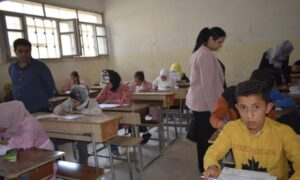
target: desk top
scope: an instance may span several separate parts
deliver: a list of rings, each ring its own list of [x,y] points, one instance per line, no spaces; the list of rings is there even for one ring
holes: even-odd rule
[[[49,99],[48,98],[48,102],[50,102],[63,101],[67,99],[67,97],[65,96],[55,96],[57,97],[53,97]]]
[[[67,92],[60,92],[59,95],[62,96],[68,96],[70,93],[70,91],[65,91]],[[98,90],[93,89],[89,90],[89,93],[90,95],[94,93],[98,93],[100,91]]]
[[[18,150],[17,162],[10,162],[4,161],[4,160],[3,156],[0,156],[0,176],[6,177],[9,178],[15,178],[21,175],[22,174],[32,170],[41,166],[57,159],[61,157],[65,154],[64,152],[56,151],[52,151],[34,148],[29,148],[31,149],[22,150]]]
[[[120,119],[121,117],[117,115],[112,114],[108,114],[102,113],[104,114],[96,115],[85,115],[82,117],[78,117],[80,118],[73,119],[57,118],[50,118],[40,119],[39,121],[49,121],[59,122],[72,123],[76,122],[77,123],[94,124],[99,124],[104,123],[110,121],[114,119]],[[31,115],[35,116],[43,114],[51,114],[53,113],[41,112],[37,112],[39,113],[34,113]]]
[[[139,112],[144,110],[149,107],[148,106],[147,104],[132,104],[127,106],[122,106],[110,108],[103,108],[102,110],[105,112]]]

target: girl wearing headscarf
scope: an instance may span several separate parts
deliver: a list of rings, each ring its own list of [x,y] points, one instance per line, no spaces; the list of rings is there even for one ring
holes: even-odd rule
[[[100,93],[97,98],[97,100],[99,104],[104,103],[110,103],[123,105],[126,104],[131,104],[132,96],[132,94],[128,85],[122,83],[120,75],[116,72],[112,70],[104,70],[102,73],[102,83],[106,84],[104,88]],[[114,155],[120,155],[118,148],[119,147],[115,145],[111,145],[111,149]],[[121,128],[121,126],[118,127]]]
[[[289,61],[289,56],[290,54],[293,50],[293,45],[290,41],[284,40],[286,41],[281,41],[275,45],[272,49],[270,49],[264,53],[259,66],[259,69],[271,69],[275,77],[276,83],[279,86],[283,84],[282,80],[282,76],[283,74],[284,78],[286,85],[287,85],[291,82],[289,66],[288,67]]]
[[[161,69],[160,73],[160,77],[159,75],[152,83],[153,87],[153,89],[158,90],[166,90],[168,88],[174,88],[175,86],[175,82],[170,78],[170,74],[169,70],[165,69]]]
[[[71,113],[74,111],[80,112],[81,114],[92,115],[98,115],[102,113],[102,111],[98,105],[97,101],[94,99],[90,99],[88,89],[83,85],[76,85],[71,89],[69,97],[66,101],[59,105],[54,108],[54,113],[57,114]]]
[[[120,104],[121,105],[127,104],[131,104],[132,95],[129,87],[128,86],[128,85],[122,83],[120,75],[116,72],[112,70],[104,70],[104,72],[102,73],[105,77],[106,80],[102,82],[106,83],[105,87],[104,88],[100,93],[97,98],[96,98],[99,104],[106,103]]]
[[[9,101],[11,102],[1,103],[0,106],[0,135],[1,141],[0,139],[1,144],[7,145],[9,149],[26,149],[34,147],[36,148],[50,150],[54,150],[54,147],[47,134],[41,125],[26,109],[24,105],[21,101]],[[51,179],[55,179],[54,175]],[[55,166],[54,171],[55,173]]]
[[[211,28],[203,28],[200,32],[198,36],[190,62],[190,86],[186,98],[186,106],[193,111],[193,119],[191,123],[188,131],[187,138],[197,143],[198,163],[199,172],[202,173],[204,169],[203,162],[203,158],[208,147],[209,146],[208,141],[209,137],[213,134],[214,130],[209,123],[209,119],[212,111],[217,100],[221,95],[223,91],[224,79],[224,74],[221,65],[218,60],[215,56],[213,52],[221,48],[226,38],[226,33],[222,28],[216,27]]]
[[[102,113],[102,111],[98,105],[97,101],[94,99],[90,99],[88,89],[83,85],[75,85],[71,90],[70,94],[68,99],[61,104],[55,107],[54,109],[54,113],[59,115],[67,113],[78,112],[82,114],[91,115],[98,115]],[[78,141],[77,140],[76,145],[78,151],[79,159],[79,163],[82,164],[87,165],[88,163],[88,151],[87,146],[90,142]],[[59,139],[57,138],[52,138],[53,141],[56,147],[57,150],[59,145],[70,142],[75,142],[75,141]]]
[[[189,82],[190,82],[188,77],[185,75],[186,74],[182,72],[182,68],[180,64],[176,63],[173,63],[170,67],[171,75],[170,75],[175,82],[181,80],[182,80],[188,83]]]

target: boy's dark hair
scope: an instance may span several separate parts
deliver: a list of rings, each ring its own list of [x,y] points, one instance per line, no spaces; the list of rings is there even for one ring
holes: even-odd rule
[[[251,80],[247,80],[247,81],[242,82],[237,85],[235,89],[235,96],[237,103],[238,97],[245,96],[247,97],[253,95],[257,95],[262,97],[262,98],[266,103],[271,102],[270,98],[269,97],[269,92],[265,87],[265,86],[262,82],[258,81]]]
[[[143,71],[137,71],[136,73],[135,71],[134,77],[140,79],[142,81],[144,81],[145,80],[144,73]]]
[[[16,39],[13,44],[14,48],[14,50],[16,50],[18,46],[25,46],[30,47],[31,50],[32,45],[31,44],[28,40],[23,38],[18,38],[20,39]]]
[[[259,81],[263,83],[264,84],[267,91],[271,91],[274,85],[274,84],[275,79],[273,73],[268,69],[257,69],[253,71],[250,77],[250,80],[257,81]]]

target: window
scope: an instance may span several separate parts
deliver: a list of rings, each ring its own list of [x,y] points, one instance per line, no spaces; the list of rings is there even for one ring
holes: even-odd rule
[[[0,2],[0,21],[3,21],[6,34],[6,43],[9,48],[8,58],[15,57],[13,49],[13,42],[18,38],[27,38],[32,44],[32,55],[34,58],[45,59],[71,57],[75,56],[86,57],[94,57],[108,54],[106,33],[103,24],[103,18],[101,14],[62,7],[22,0],[5,0],[7,1]],[[2,13],[5,18],[1,18]]]
[[[45,13],[47,17],[57,18],[64,19],[76,19],[77,17],[76,10],[69,9],[65,8],[57,7],[55,6],[45,5]]]
[[[9,53],[10,57],[15,57],[14,49],[13,47],[13,43],[16,39],[20,38],[24,38],[24,31],[23,27],[22,18],[18,16],[16,16],[6,15],[5,18],[6,24],[5,24],[7,35],[8,43],[10,51]]]
[[[33,17],[26,17],[26,23],[29,41],[32,43],[32,56],[35,58],[42,58],[40,59],[49,58],[59,58],[60,56],[58,38],[57,26],[57,22],[54,20],[45,19]]]
[[[76,38],[75,38],[77,35],[75,27],[76,27],[76,24],[74,20],[67,20],[65,21],[61,21],[59,22],[60,36],[62,47],[62,56],[72,56],[79,55],[78,49],[77,46]]]
[[[0,3],[0,10],[15,12],[20,13],[27,14],[38,15],[43,16],[44,15],[43,8],[42,4],[40,3],[31,2],[23,0],[8,0]]]
[[[105,28],[100,26],[96,26],[96,35],[97,39],[98,51],[99,55],[104,55],[108,53],[107,48],[106,44],[107,46],[106,37]]]
[[[78,18],[80,22],[86,22],[90,23],[101,24],[103,23],[102,18],[103,17],[99,14],[88,12],[82,11],[78,11]]]

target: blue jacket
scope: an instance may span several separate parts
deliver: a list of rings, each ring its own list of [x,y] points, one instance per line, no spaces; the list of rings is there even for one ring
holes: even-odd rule
[[[276,106],[279,107],[283,108],[286,107],[296,106],[296,104],[295,100],[285,95],[284,95],[277,90],[273,88],[270,93],[269,96],[271,100],[275,103],[276,103]]]
[[[9,75],[12,81],[13,87],[13,99],[22,101],[29,112],[34,112],[43,111],[48,109],[48,99],[56,95],[56,90],[54,81],[51,73],[49,69],[45,64],[40,61],[33,59],[31,59],[27,66],[23,69],[20,69],[16,63],[12,63],[9,68]]]

